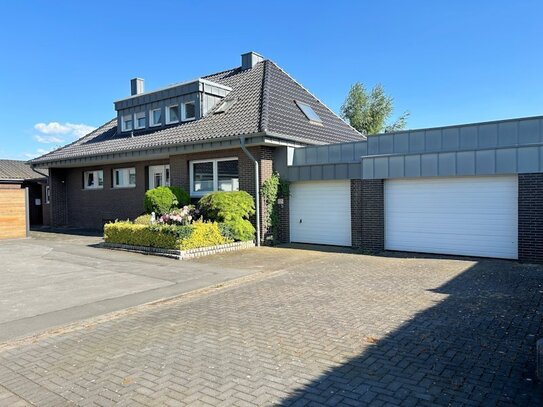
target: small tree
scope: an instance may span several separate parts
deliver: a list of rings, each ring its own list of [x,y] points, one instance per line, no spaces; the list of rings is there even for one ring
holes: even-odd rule
[[[352,86],[346,99],[341,108],[341,114],[343,118],[349,121],[350,125],[363,134],[368,135],[405,129],[409,112],[404,112],[396,121],[386,124],[393,111],[393,98],[387,95],[380,84],[376,85],[369,94],[362,83],[356,82]]]

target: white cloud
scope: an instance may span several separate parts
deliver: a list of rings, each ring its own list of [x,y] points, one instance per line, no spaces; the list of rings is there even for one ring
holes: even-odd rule
[[[32,138],[40,143],[48,144],[53,143],[61,143],[65,140],[61,138],[56,136],[42,135],[36,135]]]
[[[41,143],[60,143],[72,141],[82,137],[94,130],[95,130],[95,127],[84,124],[76,124],[67,122],[63,123],[57,122],[53,122],[45,123],[41,122],[34,125],[34,129],[41,133],[41,134],[33,136],[35,140]]]

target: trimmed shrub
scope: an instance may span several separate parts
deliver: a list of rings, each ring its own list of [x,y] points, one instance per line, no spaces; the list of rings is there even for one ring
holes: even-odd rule
[[[108,243],[112,243],[163,248],[170,249],[179,249],[179,238],[178,233],[168,229],[175,228],[170,226],[152,227],[148,225],[134,224],[130,222],[123,221],[121,222],[109,223],[104,226],[104,240]]]
[[[223,230],[227,230],[228,235],[235,240],[240,241],[246,241],[253,240],[256,232],[254,227],[249,220],[243,219],[236,219],[238,220],[233,220],[222,223]]]
[[[155,212],[156,215],[161,215],[169,212],[172,208],[176,207],[178,203],[177,198],[170,188],[165,186],[161,186],[147,191],[145,194],[144,203],[144,208],[147,213]]]
[[[177,200],[177,206],[182,207],[190,204],[191,201],[189,193],[182,188],[181,187],[173,186],[167,187],[172,191],[175,196]]]
[[[255,213],[255,205],[253,197],[245,191],[236,191],[232,192],[216,192],[208,194],[201,198],[198,203],[198,207],[203,214],[205,218],[213,221],[222,222],[240,219],[247,219]]]
[[[192,224],[192,233],[187,237],[181,240],[181,249],[184,250],[219,245],[231,242],[231,241],[222,235],[218,225],[216,222],[203,222],[199,221]]]
[[[151,214],[145,214],[139,216],[134,220],[134,224],[145,225],[150,225],[151,223]]]
[[[198,206],[204,218],[221,223],[221,227],[224,235],[239,241],[251,240],[254,238],[255,230],[248,218],[255,213],[255,207],[254,200],[251,195],[244,191],[236,191],[234,192],[218,192],[207,194],[198,202]]]

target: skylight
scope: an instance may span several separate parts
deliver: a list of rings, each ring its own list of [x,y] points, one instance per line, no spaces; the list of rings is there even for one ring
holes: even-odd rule
[[[305,103],[295,100],[297,101],[295,101],[297,105],[307,118],[310,122],[318,123],[322,123],[322,120],[318,115],[312,108],[312,107]]]
[[[224,113],[232,107],[236,101],[238,99],[234,98],[229,98],[231,99],[225,99],[222,103],[217,109],[214,113]]]

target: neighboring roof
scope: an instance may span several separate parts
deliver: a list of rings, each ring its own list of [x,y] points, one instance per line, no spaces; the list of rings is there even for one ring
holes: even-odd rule
[[[16,160],[0,159],[0,182],[12,181],[15,182],[21,182],[27,180],[36,180],[46,178],[47,174],[47,170],[41,170],[38,172],[32,169],[30,165],[27,164],[23,161]]]
[[[266,60],[256,64],[253,68],[245,70],[237,68],[207,76],[202,78],[233,88],[227,98],[236,98],[236,102],[224,113],[216,114],[212,111],[199,120],[178,124],[160,129],[131,134],[117,132],[117,118],[113,119],[94,131],[73,143],[30,161],[33,164],[99,155],[214,140],[258,133],[265,133],[306,144],[322,144],[352,141],[359,141],[366,138],[341,119],[273,62]],[[296,104],[295,100],[309,104],[322,120],[322,125],[311,124]]]

